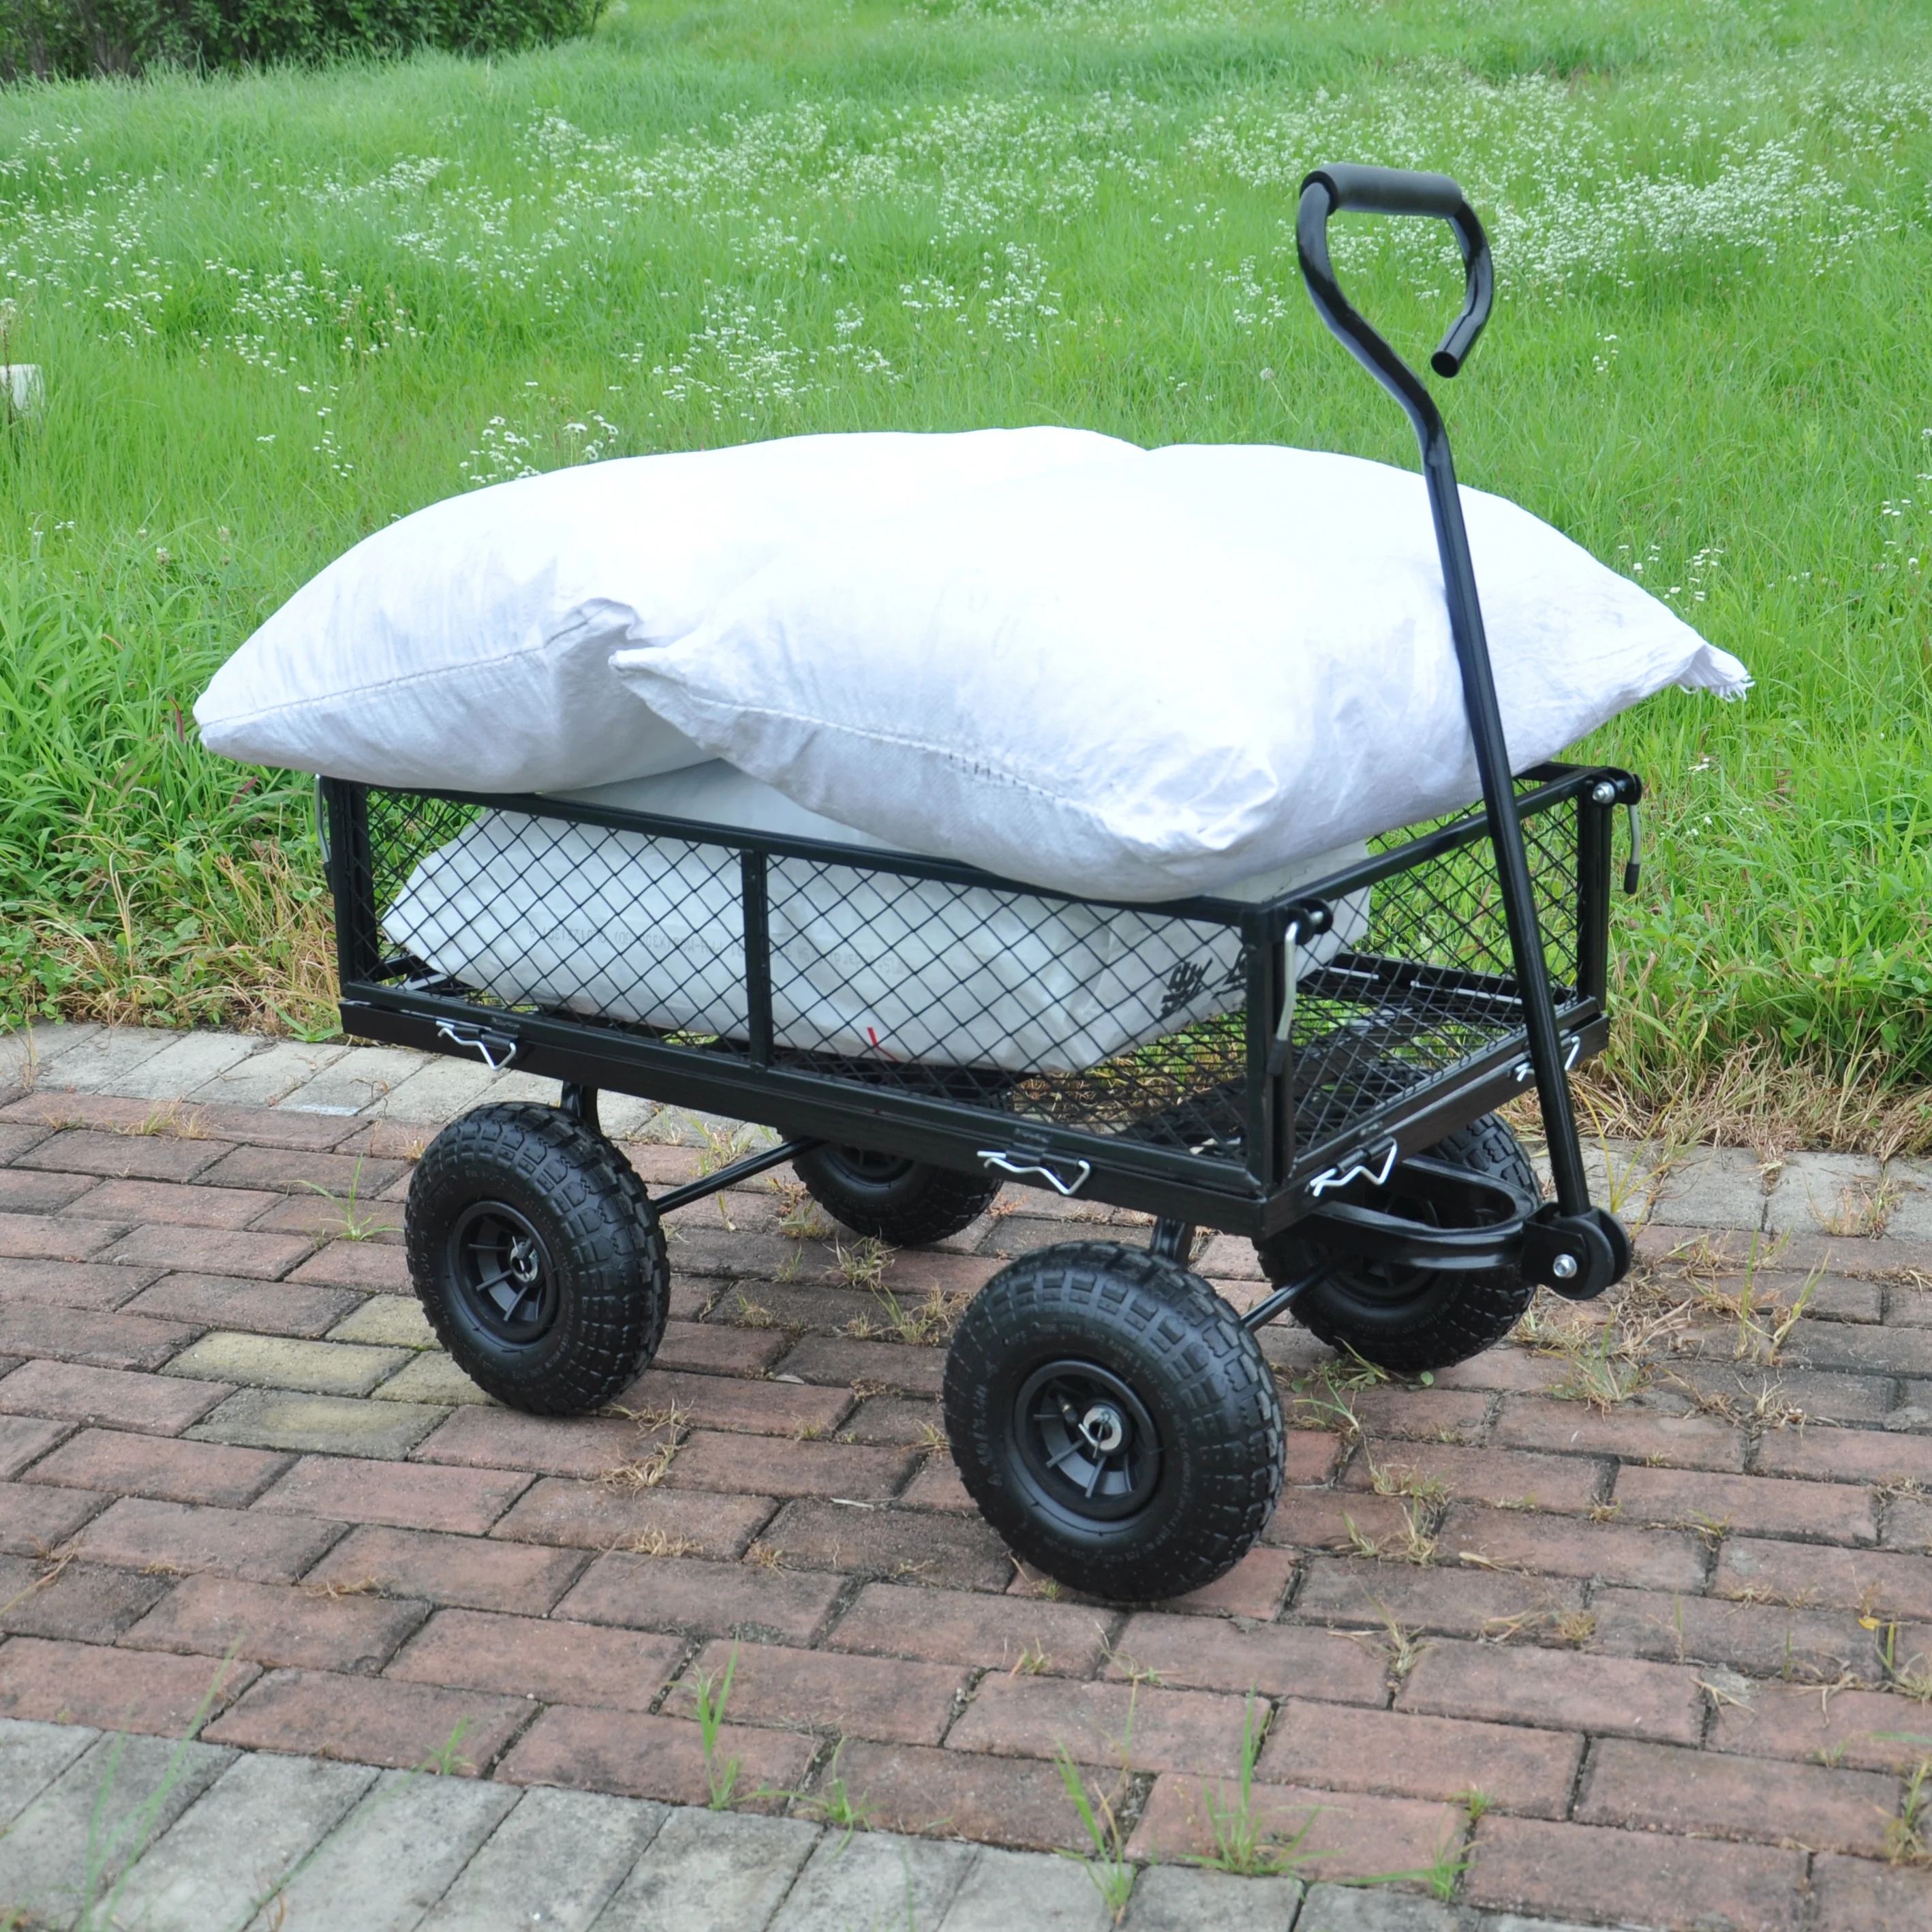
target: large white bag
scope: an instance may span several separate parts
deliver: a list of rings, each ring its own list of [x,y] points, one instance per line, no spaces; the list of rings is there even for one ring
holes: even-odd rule
[[[1471,802],[1480,795],[1428,506],[1419,476],[1360,460],[1264,446],[1139,451],[946,498],[783,555],[686,636],[657,635],[612,658],[633,691],[699,744],[814,809],[867,832],[1036,884],[1094,895],[1150,900],[1203,891]],[[1468,490],[1462,497],[1510,749],[1518,770],[1549,758],[1618,711],[1670,683],[1737,694],[1749,676],[1655,599],[1517,506]]]
[[[670,770],[710,757],[626,693],[608,668],[612,650],[640,638],[677,636],[703,621],[720,599],[789,545],[814,546],[851,525],[946,494],[1130,448],[1089,431],[1040,428],[958,434],[828,435],[600,463],[518,480],[441,502],[376,532],[318,574],[263,625],[218,673],[194,709],[206,746],[236,759],[389,784],[512,792],[588,785]]]
[[[1245,989],[1238,934],[1229,927],[921,880],[874,869],[774,858],[767,875],[776,1040],[779,1046],[835,1054],[1031,1072],[1072,1072],[1240,1004]],[[507,812],[484,813],[417,866],[382,921],[387,938],[430,967],[506,1000],[742,1040],[747,1034],[740,872],[734,855],[718,847]],[[711,765],[578,794],[595,803],[838,843],[866,842],[725,765]],[[1366,891],[1337,902],[1334,927],[1301,955],[1318,964],[1366,932],[1370,897]],[[1254,901],[1360,859],[1360,846],[1245,885],[1240,896]]]

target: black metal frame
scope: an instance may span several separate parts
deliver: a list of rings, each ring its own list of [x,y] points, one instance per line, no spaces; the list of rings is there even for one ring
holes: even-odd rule
[[[1326,220],[1340,209],[1439,216],[1454,225],[1468,268],[1468,301],[1432,362],[1438,375],[1456,374],[1487,319],[1492,286],[1486,241],[1458,188],[1445,177],[1331,167],[1305,182],[1297,228],[1304,276],[1324,320],[1407,410],[1420,442],[1484,807],[1262,904],[1204,896],[1150,908],[1020,886],[959,864],[545,798],[454,793],[378,794],[502,812],[719,848],[736,856],[742,919],[746,1037],[703,1042],[556,1010],[512,1010],[384,950],[368,786],[320,781],[346,1033],[429,1051],[465,1052],[565,1083],[568,1104],[593,1125],[599,1088],[784,1126],[788,1143],[662,1198],[673,1208],[824,1140],[869,1148],[958,1169],[988,1168],[1160,1216],[1156,1247],[1183,1254],[1195,1224],[1262,1238],[1312,1214],[1355,1252],[1448,1268],[1493,1266],[1506,1258],[1570,1295],[1599,1293],[1628,1268],[1629,1244],[1612,1216],[1590,1204],[1566,1070],[1604,1045],[1612,814],[1641,797],[1639,781],[1622,770],[1550,764],[1512,780],[1445,430],[1427,390],[1343,298],[1328,258]],[[796,860],[1230,928],[1240,934],[1245,988],[1240,1159],[1007,1112],[943,1090],[915,1091],[812,1064],[775,1041],[768,890],[774,860]],[[1299,996],[1444,1001],[1515,1022],[1483,1049],[1395,1091],[1323,1136],[1298,1134],[1291,1040],[1299,946],[1330,929],[1335,907],[1348,896],[1434,866],[1484,838],[1492,847],[1514,972],[1505,976],[1342,950],[1299,978]],[[1487,1199],[1480,1183],[1418,1157],[1454,1130],[1534,1084],[1540,1100],[1557,1198],[1550,1206]],[[1575,813],[1576,952],[1568,985],[1552,988],[1524,838],[1524,822],[1565,809]],[[1460,1190],[1467,1222],[1426,1229],[1377,1210],[1374,1194],[1400,1163],[1406,1193]],[[1305,1282],[1271,1296],[1258,1318],[1286,1306]]]

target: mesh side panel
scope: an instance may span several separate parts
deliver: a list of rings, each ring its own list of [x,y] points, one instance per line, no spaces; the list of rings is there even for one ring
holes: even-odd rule
[[[1519,1035],[1523,1022],[1492,843],[1485,836],[1446,855],[1420,862],[1375,886],[1367,939],[1301,978],[1294,1028],[1298,1140],[1305,1147],[1347,1130],[1354,1121],[1406,1090]],[[1564,805],[1524,820],[1525,840],[1548,966],[1559,1008],[1571,999],[1579,935],[1576,884],[1576,809]],[[1414,835],[1401,832],[1371,842],[1378,851],[1396,851]]]
[[[1107,910],[1027,893],[915,878],[890,869],[772,856],[766,873],[775,1063],[867,1086],[957,1100],[1018,1117],[1239,1161],[1245,1144],[1246,950],[1234,926]],[[749,1034],[740,853],[736,849],[372,790],[368,802],[376,904],[395,975],[479,1005],[551,1012],[742,1056]],[[1481,838],[1337,903],[1336,930],[1303,951],[1293,1039],[1299,1144],[1321,1142],[1412,1087],[1520,1034],[1520,1012],[1491,846]],[[1525,835],[1553,980],[1564,1004],[1577,952],[1576,810],[1567,803],[1528,820]],[[1393,854],[1414,834],[1376,842]]]

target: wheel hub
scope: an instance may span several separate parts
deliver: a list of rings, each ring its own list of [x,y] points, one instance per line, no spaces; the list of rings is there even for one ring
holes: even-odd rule
[[[1114,1520],[1132,1515],[1148,1504],[1158,1486],[1162,1451],[1159,1433],[1145,1406],[1124,1380],[1096,1364],[1062,1360],[1046,1364],[1025,1378],[1014,1402],[1012,1424],[1018,1442],[1020,1471],[1040,1502],[1087,1520]]]
[[[526,1346],[542,1339],[555,1322],[558,1302],[555,1270],[542,1235],[523,1214],[506,1202],[484,1202],[473,1204],[458,1218],[449,1235],[450,1275],[463,1310],[478,1327],[497,1341]]]

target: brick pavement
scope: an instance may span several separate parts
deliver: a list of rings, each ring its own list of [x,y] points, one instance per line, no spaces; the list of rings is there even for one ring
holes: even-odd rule
[[[1916,1782],[1932,1744],[1932,1196],[1920,1168],[1700,1151],[1660,1174],[1616,1150],[1616,1181],[1652,1214],[1615,1329],[1556,1305],[1516,1340],[1420,1386],[1359,1385],[1292,1325],[1264,1331],[1292,1411],[1287,1493],[1263,1543],[1231,1576],[1188,1600],[1136,1607],[1087,1603],[1024,1574],[964,1502],[937,1430],[944,1317],[1012,1253],[1129,1218],[1016,1192],[943,1248],[892,1256],[874,1294],[834,1241],[800,1228],[781,1174],[676,1217],[673,1317],[662,1354],[615,1415],[541,1421],[488,1405],[434,1348],[409,1295],[396,1231],[410,1162],[440,1114],[526,1088],[410,1055],[72,1028],[44,1036],[32,1091],[0,1051],[0,1718],[31,1741],[48,1724],[178,1736],[206,1697],[211,1789],[302,1763],[343,1800],[332,1821],[452,1738],[481,1795],[455,1798],[476,1857],[562,1787],[630,1806],[568,1815],[629,1849],[580,1924],[645,1886],[647,1850],[735,1757],[741,1827],[798,1852],[763,1912],[805,1896],[842,1789],[877,1831],[1036,1852],[1082,1846],[1054,1754],[1115,1799],[1136,1858],[1199,1856],[1238,1796],[1244,1738],[1258,1737],[1252,1816],[1297,1846],[1315,1895],[1268,1894],[1304,1929],[1466,1924],[1498,1912],[1658,1928],[1882,1928],[1932,1923],[1932,1873]],[[652,1186],[696,1172],[676,1121],[632,1102],[605,1117]],[[1011,1868],[928,1850],[935,1922]],[[1216,1238],[1196,1262],[1238,1304],[1258,1293],[1251,1250]],[[695,1692],[730,1669],[729,1707],[707,1768]],[[460,1864],[406,1922],[463,1923]]]

